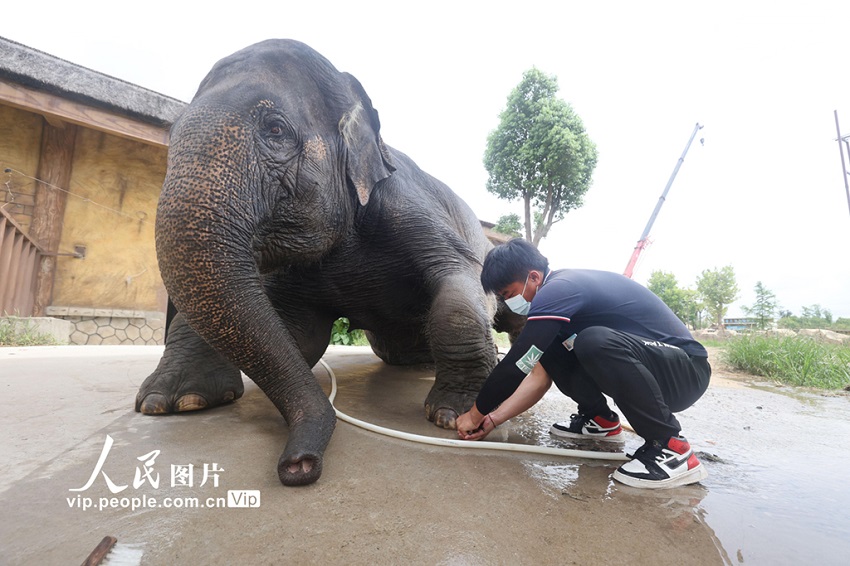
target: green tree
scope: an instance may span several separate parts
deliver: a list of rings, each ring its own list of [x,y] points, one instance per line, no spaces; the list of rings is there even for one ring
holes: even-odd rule
[[[824,323],[829,326],[832,322],[832,315],[830,310],[821,307],[819,304],[815,304],[808,307],[802,307],[802,318],[811,320],[819,324]]]
[[[705,307],[701,300],[697,291],[690,289],[681,289],[685,296],[684,301],[683,321],[692,328],[697,329],[703,327],[703,315],[705,311]]]
[[[674,274],[657,270],[651,273],[647,283],[647,288],[660,298],[680,319],[685,318],[680,314],[684,309],[682,288],[680,289]]]
[[[494,227],[493,230],[502,234],[513,237],[521,237],[521,233],[522,225],[519,218],[519,215],[515,213],[510,213],[500,217]]]
[[[646,287],[655,294],[686,324],[693,328],[697,327],[702,306],[695,291],[679,287],[674,274],[657,270],[651,274]]]
[[[758,322],[757,327],[762,330],[771,325],[774,319],[774,315],[778,307],[775,294],[764,286],[761,281],[758,281],[754,289],[756,300],[752,307],[743,306],[742,310],[749,316],[756,318]]]
[[[597,159],[596,147],[585,131],[582,121],[569,104],[555,96],[558,90],[557,79],[536,69],[525,72],[519,85],[511,92],[497,128],[489,134],[483,162],[488,173],[487,190],[503,199],[510,200],[521,199],[524,207],[525,238],[536,246],[548,233],[554,223],[562,220],[567,212],[581,206],[583,196],[589,188]]]
[[[705,309],[714,321],[717,328],[722,328],[722,322],[730,304],[738,298],[739,291],[732,266],[726,266],[720,269],[704,270],[697,279],[697,292],[703,303]]]
[[[844,324],[843,319],[838,320],[842,322],[842,326],[833,325],[833,317],[831,311],[822,307],[818,304],[813,305],[801,307],[802,312],[801,316],[793,316],[789,311],[786,316],[782,316],[777,324],[781,327],[796,330],[807,328],[822,329],[842,328]]]

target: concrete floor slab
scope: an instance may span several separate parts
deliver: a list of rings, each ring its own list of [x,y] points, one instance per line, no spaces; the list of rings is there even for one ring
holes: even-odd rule
[[[132,411],[137,388],[157,364],[163,347],[72,346],[0,349],[0,421],[4,455],[0,467],[0,564],[80,563],[105,534],[117,536],[122,547],[143,550],[142,564],[275,564],[285,561],[333,564],[633,564],[793,563],[838,561],[849,552],[847,498],[833,492],[844,483],[832,474],[846,468],[850,456],[823,459],[818,488],[805,487],[797,458],[813,446],[798,435],[776,435],[791,414],[801,426],[811,426],[826,412],[839,421],[838,438],[850,431],[847,397],[789,396],[716,379],[705,398],[679,417],[696,449],[718,459],[705,462],[711,474],[704,484],[650,493],[614,484],[609,477],[616,463],[434,447],[388,438],[339,422],[326,454],[324,474],[317,484],[298,488],[283,488],[274,471],[288,431],[276,409],[249,380],[244,397],[231,405],[196,413],[163,417],[143,416]],[[455,438],[425,421],[422,403],[433,379],[433,367],[391,368],[378,361],[368,349],[334,347],[324,357],[339,377],[338,409],[361,419],[419,434]],[[499,440],[559,445],[545,433],[552,419],[565,418],[575,407],[553,390],[537,408],[499,429]],[[832,527],[824,527],[808,505],[830,511]],[[328,373],[317,365],[315,376],[329,389]],[[627,447],[639,447],[641,439],[630,437]],[[810,501],[790,501],[804,493]],[[770,450],[768,440],[783,442]],[[234,507],[257,501],[258,507]],[[798,516],[786,516],[794,506]]]

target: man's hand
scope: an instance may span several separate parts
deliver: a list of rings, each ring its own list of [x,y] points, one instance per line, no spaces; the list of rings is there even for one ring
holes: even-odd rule
[[[458,428],[458,436],[463,440],[480,440],[484,438],[497,427],[490,414],[488,414],[483,419],[478,429],[470,433],[464,433]]]
[[[458,432],[458,436],[463,439],[467,436],[476,432],[480,429],[484,416],[478,411],[477,406],[473,404],[472,408],[467,412],[459,416],[456,420],[456,427]]]

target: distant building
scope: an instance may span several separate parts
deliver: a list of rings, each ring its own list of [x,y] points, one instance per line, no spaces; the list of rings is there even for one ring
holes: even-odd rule
[[[754,318],[723,318],[723,325],[726,330],[743,331],[749,331],[757,329],[759,324],[759,320]]]
[[[495,224],[490,222],[482,221],[480,222],[487,238],[494,245],[499,245],[505,243],[513,237],[501,233],[494,230]]]

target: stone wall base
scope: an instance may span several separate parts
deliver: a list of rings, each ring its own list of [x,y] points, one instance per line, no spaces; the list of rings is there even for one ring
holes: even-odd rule
[[[162,345],[164,341],[165,313],[153,311],[138,311],[119,309],[104,309],[50,306],[45,309],[47,315],[68,321],[72,326],[70,334],[70,343],[80,345]]]

